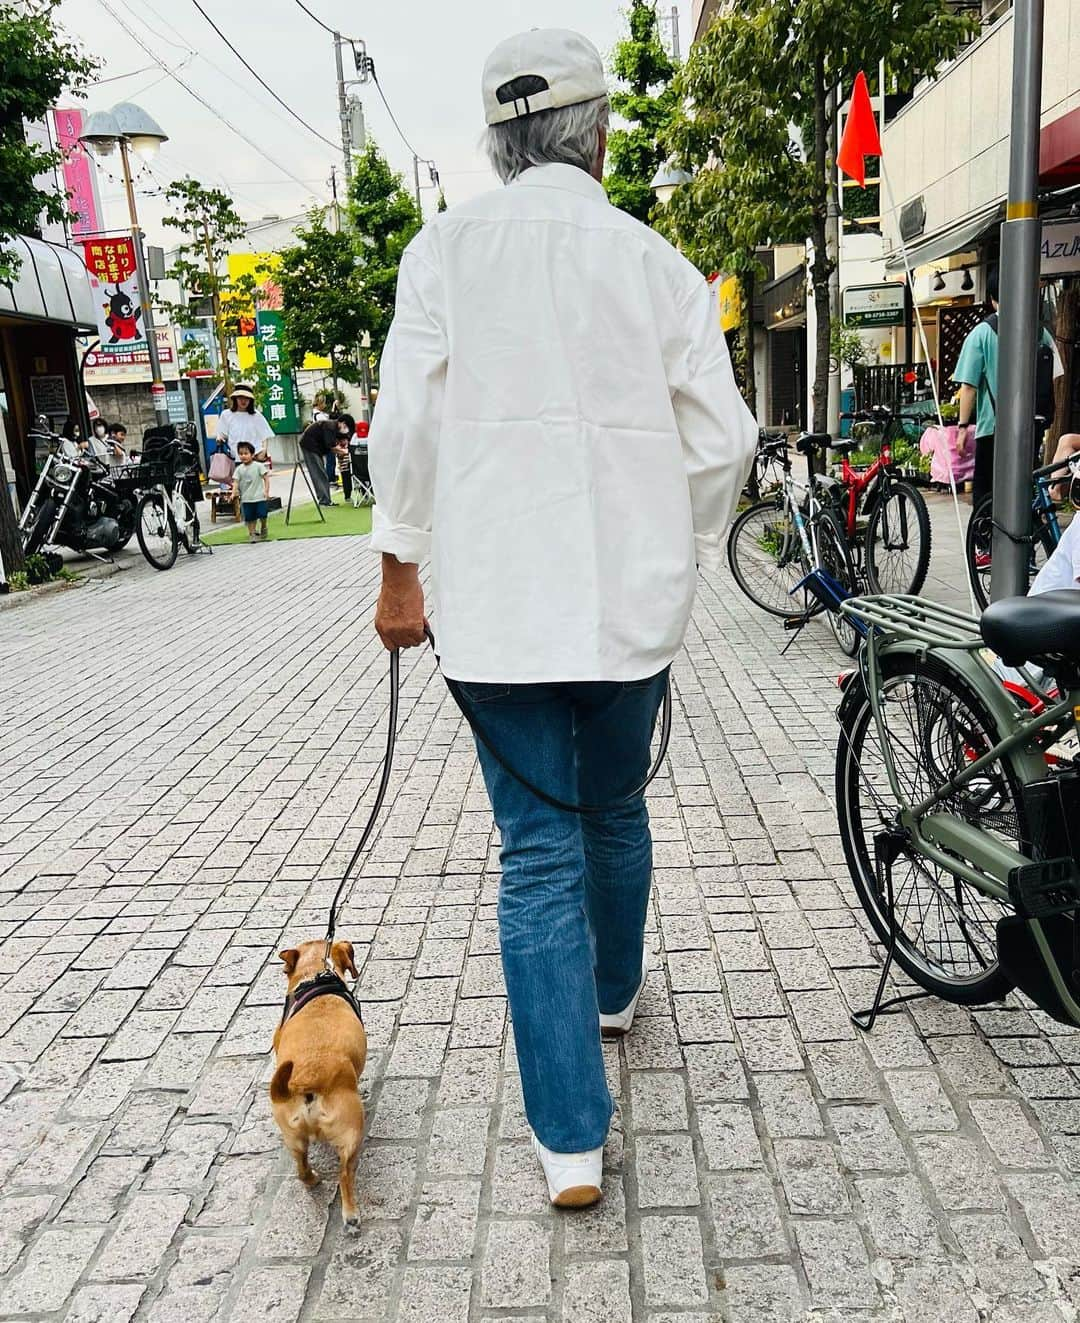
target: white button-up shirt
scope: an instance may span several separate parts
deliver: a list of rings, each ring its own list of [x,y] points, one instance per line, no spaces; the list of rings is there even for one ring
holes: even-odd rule
[[[714,297],[700,273],[660,236],[608,203],[602,186],[580,169],[561,164],[530,168],[517,181],[436,217],[411,242],[400,267],[395,318],[382,360],[379,401],[370,437],[369,462],[376,495],[372,546],[407,563],[432,559],[428,609],[445,673],[458,680],[512,683],[642,679],[669,665],[682,645],[696,588],[696,564],[714,568],[755,448],[758,428],[737,391]]]

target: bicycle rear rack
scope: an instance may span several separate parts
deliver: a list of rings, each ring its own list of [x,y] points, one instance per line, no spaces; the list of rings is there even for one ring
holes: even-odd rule
[[[920,597],[895,595],[876,595],[848,598],[839,608],[844,614],[890,635],[936,647],[975,651],[984,647],[978,620],[965,613]]]

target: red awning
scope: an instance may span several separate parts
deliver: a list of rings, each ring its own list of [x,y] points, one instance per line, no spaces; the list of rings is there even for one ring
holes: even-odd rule
[[[1057,187],[1080,183],[1080,107],[1064,115],[1042,129],[1040,140],[1040,185]]]

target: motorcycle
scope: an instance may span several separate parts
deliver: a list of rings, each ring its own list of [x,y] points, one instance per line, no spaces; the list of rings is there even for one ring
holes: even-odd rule
[[[136,530],[136,507],[133,493],[118,485],[106,463],[90,452],[80,452],[73,443],[52,433],[46,417],[37,418],[31,440],[38,444],[44,441],[47,453],[37,482],[19,521],[19,527],[24,553],[30,556],[47,546],[62,546],[79,553],[115,552],[127,544]]]

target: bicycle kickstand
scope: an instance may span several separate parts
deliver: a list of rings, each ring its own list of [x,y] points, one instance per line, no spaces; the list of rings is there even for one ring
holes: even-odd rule
[[[895,900],[893,882],[893,866],[901,851],[903,836],[896,831],[886,831],[874,836],[875,863],[879,885],[884,881],[889,920],[889,938],[877,987],[871,1006],[864,1010],[851,1013],[850,1020],[860,1030],[867,1033],[871,1032],[879,1015],[893,1013],[904,1004],[930,997],[930,993],[925,991],[899,995],[883,1001],[885,989],[895,958],[899,935],[895,911]]]

